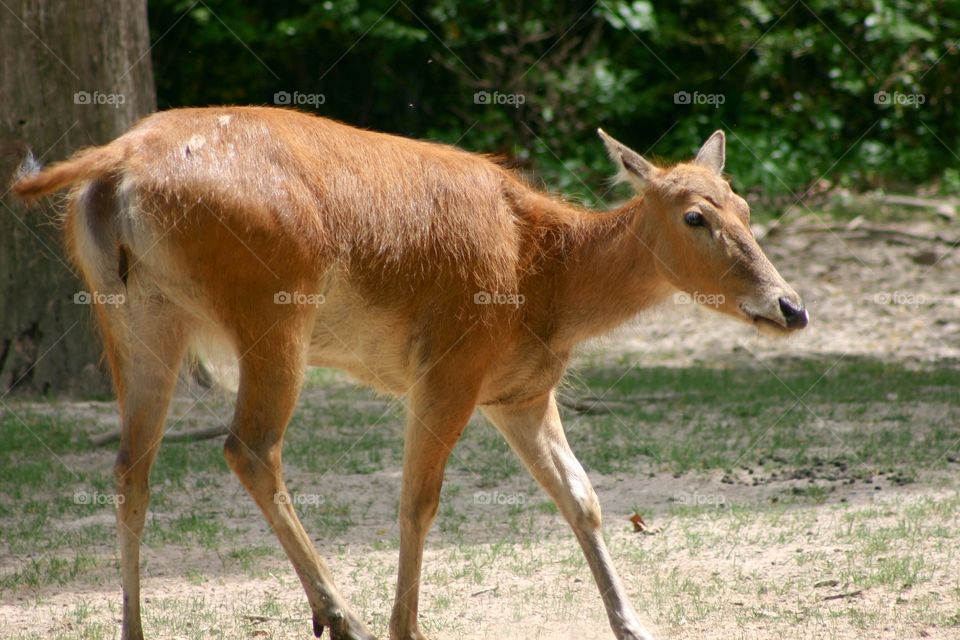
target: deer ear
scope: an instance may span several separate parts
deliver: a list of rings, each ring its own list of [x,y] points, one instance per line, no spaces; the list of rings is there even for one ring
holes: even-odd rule
[[[725,133],[721,130],[717,130],[710,136],[697,153],[694,163],[709,168],[719,175],[722,171],[725,163]]]
[[[619,177],[632,183],[635,187],[642,188],[659,173],[659,169],[636,152],[606,134],[602,129],[596,130],[606,146],[609,155],[619,169]]]

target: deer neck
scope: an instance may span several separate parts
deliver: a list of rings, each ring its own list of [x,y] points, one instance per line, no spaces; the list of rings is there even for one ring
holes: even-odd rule
[[[635,198],[619,209],[609,212],[582,212],[579,228],[571,230],[558,279],[556,312],[561,320],[557,328],[557,339],[573,344],[608,333],[635,317],[638,313],[662,300],[669,290],[667,282],[660,274],[653,248],[656,244],[644,199]]]

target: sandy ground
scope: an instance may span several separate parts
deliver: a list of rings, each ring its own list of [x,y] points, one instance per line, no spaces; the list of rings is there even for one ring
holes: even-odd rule
[[[953,544],[937,545],[922,532],[897,542],[921,553],[931,567],[931,580],[900,592],[879,588],[848,594],[841,567],[856,555],[857,541],[845,536],[850,510],[868,512],[895,525],[901,505],[956,496],[956,477],[931,474],[904,488],[887,483],[879,493],[872,483],[843,485],[823,508],[790,510],[779,520],[739,520],[728,507],[765,503],[786,485],[728,484],[719,473],[698,476],[642,473],[592,476],[606,514],[610,547],[639,612],[659,636],[671,638],[960,638],[958,627],[935,626],[900,613],[902,599],[955,608],[960,590],[960,552]],[[786,227],[770,233],[762,242],[773,262],[804,297],[811,314],[811,328],[792,339],[775,341],[756,335],[755,330],[678,300],[586,351],[585,358],[671,366],[759,360],[773,369],[780,358],[868,356],[922,366],[960,356],[960,264],[948,244],[861,236],[856,232],[795,232]],[[611,638],[602,607],[572,537],[559,517],[544,510],[512,520],[501,505],[476,505],[470,477],[452,475],[446,482],[463,490],[446,498],[468,517],[455,533],[434,530],[426,548],[421,616],[425,632],[435,638],[572,639]],[[160,544],[144,548],[145,625],[170,638],[217,637],[309,638],[309,611],[293,572],[279,552],[268,529],[236,483],[225,480],[214,487],[196,487],[205,498],[198,509],[232,533],[230,547],[274,547],[248,569],[241,569],[219,549]],[[317,536],[317,543],[354,608],[383,638],[395,579],[397,468],[388,468],[372,474],[326,476],[321,492],[354,503],[353,524],[345,534]],[[118,637],[119,589],[116,569],[103,569],[74,583],[8,593],[0,600],[0,637]],[[708,511],[677,527],[665,515],[680,495],[721,496],[728,508],[713,515]],[[497,490],[538,504],[544,500],[527,478],[513,478]],[[624,517],[640,504],[658,529],[655,535],[635,534]],[[99,402],[77,407],[81,414],[97,414],[103,426],[114,420]],[[913,234],[951,233],[938,223],[899,226]],[[311,487],[311,474],[293,469],[290,486]],[[112,538],[95,547],[94,552],[116,558]],[[159,512],[151,516],[160,523],[176,514]],[[112,527],[111,513],[93,517]],[[67,521],[56,525],[68,528],[92,523]],[[800,555],[821,569],[805,570]],[[800,220],[802,230],[817,222]]]
[[[671,610],[671,599],[684,602],[673,623],[659,625],[648,615],[640,615],[659,637],[716,640],[723,638],[957,638],[957,628],[938,628],[898,616],[898,602],[911,600],[946,599],[956,590],[960,549],[923,545],[929,561],[944,569],[923,585],[894,592],[880,587],[859,592],[845,583],[843,571],[811,572],[796,560],[804,554],[842,561],[856,547],[842,537],[847,511],[819,508],[814,515],[801,512],[777,522],[759,521],[740,526],[707,513],[678,529],[659,516],[677,494],[722,495],[729,506],[762,500],[768,489],[721,484],[720,477],[639,479],[632,476],[595,476],[596,490],[608,514],[622,514],[642,503],[654,524],[667,523],[652,535],[635,534],[626,521],[607,521],[608,542],[638,611]],[[425,553],[421,616],[423,628],[433,638],[579,639],[612,638],[594,586],[566,527],[556,517],[540,516],[524,523],[519,532],[506,531],[503,510],[470,505],[471,531],[461,538],[432,533]],[[176,545],[144,549],[145,624],[163,638],[224,637],[310,638],[310,616],[300,586],[285,559],[274,553],[258,562],[254,573],[233,567],[218,550]],[[119,600],[116,574],[104,570],[97,582],[42,588],[0,602],[1,637],[87,637],[92,621],[104,626],[104,637],[119,637]],[[386,543],[397,534],[389,516],[365,519],[341,538],[315,540],[355,610],[384,637],[395,574],[396,550]],[[351,496],[362,486],[368,513],[389,514],[398,478],[394,471],[333,479],[328,490],[334,495]],[[956,490],[914,486],[878,498],[872,486],[853,487],[839,494],[856,510],[955,496]],[[219,522],[245,531],[231,546],[273,544],[268,528],[250,517],[231,518],[220,513]],[[831,623],[828,618],[849,616],[852,609],[880,617],[864,625]],[[813,608],[826,620],[797,622],[796,618]],[[90,606],[94,614],[78,622],[77,607]],[[691,547],[686,542],[689,535],[703,536],[708,543]],[[224,502],[243,504],[242,495],[225,495]],[[452,477],[447,482],[469,484],[469,477]],[[713,611],[704,621],[699,605]],[[898,516],[892,511],[884,517],[894,524]],[[102,552],[108,555],[112,540],[106,540]]]

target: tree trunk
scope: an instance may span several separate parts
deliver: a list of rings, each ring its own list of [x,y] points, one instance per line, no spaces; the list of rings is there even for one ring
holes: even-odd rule
[[[81,147],[105,143],[125,131],[138,119],[156,108],[145,0],[122,0],[118,2],[51,2],[47,0],[7,0],[0,9],[0,141],[0,287],[0,396],[13,388],[42,392],[102,393],[108,388],[91,311],[88,306],[74,303],[74,295],[84,288],[65,256],[59,231],[57,198],[28,209],[8,196],[9,185],[28,149],[44,164],[63,159]]]

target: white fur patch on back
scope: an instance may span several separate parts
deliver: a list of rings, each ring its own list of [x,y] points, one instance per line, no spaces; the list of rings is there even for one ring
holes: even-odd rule
[[[188,141],[186,151],[192,153],[197,151],[201,149],[206,143],[205,137],[199,134],[194,134]]]

